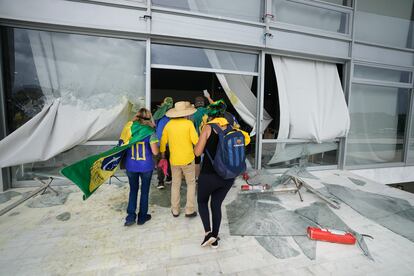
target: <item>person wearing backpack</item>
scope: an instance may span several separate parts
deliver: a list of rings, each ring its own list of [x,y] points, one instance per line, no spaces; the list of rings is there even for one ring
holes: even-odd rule
[[[198,181],[197,200],[199,213],[206,233],[200,246],[204,247],[209,245],[214,248],[218,248],[218,235],[222,216],[221,211],[221,207],[222,203],[233,184],[236,177],[246,170],[245,159],[245,146],[250,143],[250,137],[246,132],[233,128],[224,117],[226,105],[222,99],[209,105],[207,109],[207,113],[209,117],[209,121],[203,128],[200,135],[199,140],[194,149],[195,156],[199,156],[204,153],[205,155],[202,165],[200,175]],[[209,199],[211,202],[212,224],[210,224],[210,212],[208,206]]]

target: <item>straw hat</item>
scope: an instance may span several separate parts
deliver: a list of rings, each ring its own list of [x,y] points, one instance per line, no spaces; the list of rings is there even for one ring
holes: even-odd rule
[[[193,114],[197,111],[190,102],[186,101],[179,101],[174,104],[174,108],[169,109],[166,113],[166,116],[171,118],[175,118],[188,116]]]

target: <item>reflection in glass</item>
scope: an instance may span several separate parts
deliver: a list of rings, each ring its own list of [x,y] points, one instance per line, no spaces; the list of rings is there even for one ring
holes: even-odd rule
[[[373,164],[391,162],[403,162],[403,150],[406,118],[409,99],[409,90],[397,88],[366,85],[353,84],[350,102],[350,109],[351,125],[347,141],[347,146],[346,165]]]
[[[10,58],[6,61],[6,90],[9,133],[21,126],[40,111],[45,104],[51,103],[54,99],[61,98],[62,104],[79,106],[85,109],[110,108],[121,102],[125,97],[131,102],[137,105],[143,105],[145,93],[145,79],[144,75],[145,63],[145,42],[130,40],[52,32],[7,28],[8,37],[5,48]]]
[[[275,17],[275,20],[285,23],[307,27],[331,32],[347,34],[349,33],[349,14],[347,13],[326,8],[317,7],[312,5],[285,0],[272,0],[272,11]]]
[[[257,64],[258,56],[255,54],[251,54],[227,51],[208,49],[160,44],[151,44],[151,58],[152,64],[157,64],[196,67],[205,68],[223,69],[230,70],[250,72],[257,72]]]
[[[173,0],[175,1],[167,0],[152,0],[152,4],[170,8],[202,13],[219,16],[227,17],[244,20],[253,21],[261,21],[263,10],[264,1],[258,0],[225,0],[227,1],[219,0]]]
[[[382,81],[397,82],[406,83],[410,83],[412,78],[412,74],[411,72],[396,70],[381,68],[377,68],[359,65],[355,65],[354,70],[354,78],[366,79]]]
[[[413,48],[413,18],[414,0],[395,0],[391,1],[387,0],[359,0],[357,4],[355,15],[355,29],[356,39],[369,42],[383,44],[403,48]]]
[[[333,165],[337,165],[337,156],[338,142],[332,142],[330,143],[324,143],[320,144],[310,143],[263,143],[262,148],[262,164],[263,168],[288,168],[297,165],[312,166]]]

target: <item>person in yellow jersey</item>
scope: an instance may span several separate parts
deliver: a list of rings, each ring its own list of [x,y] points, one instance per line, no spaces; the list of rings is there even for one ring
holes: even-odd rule
[[[166,115],[171,119],[166,125],[163,131],[160,144],[160,151],[162,155],[162,159],[165,159],[166,144],[168,144],[170,152],[170,160],[172,176],[171,195],[171,211],[174,217],[178,217],[180,213],[180,191],[182,176],[184,176],[187,186],[187,197],[185,209],[185,217],[193,217],[197,216],[195,200],[195,158],[193,149],[195,144],[198,142],[198,136],[193,123],[188,117],[196,112],[196,109],[192,106],[190,102],[181,101],[175,103],[174,108],[167,111]]]

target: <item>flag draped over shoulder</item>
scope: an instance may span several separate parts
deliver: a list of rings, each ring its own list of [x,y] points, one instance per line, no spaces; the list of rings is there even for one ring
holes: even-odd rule
[[[104,152],[88,157],[64,168],[61,171],[62,176],[63,175],[73,182],[81,189],[84,194],[83,199],[86,200],[94,191],[114,174],[120,163],[125,150],[150,135],[154,134],[154,129],[148,126],[139,124],[140,123],[130,121],[125,125],[120,138],[122,144]]]

